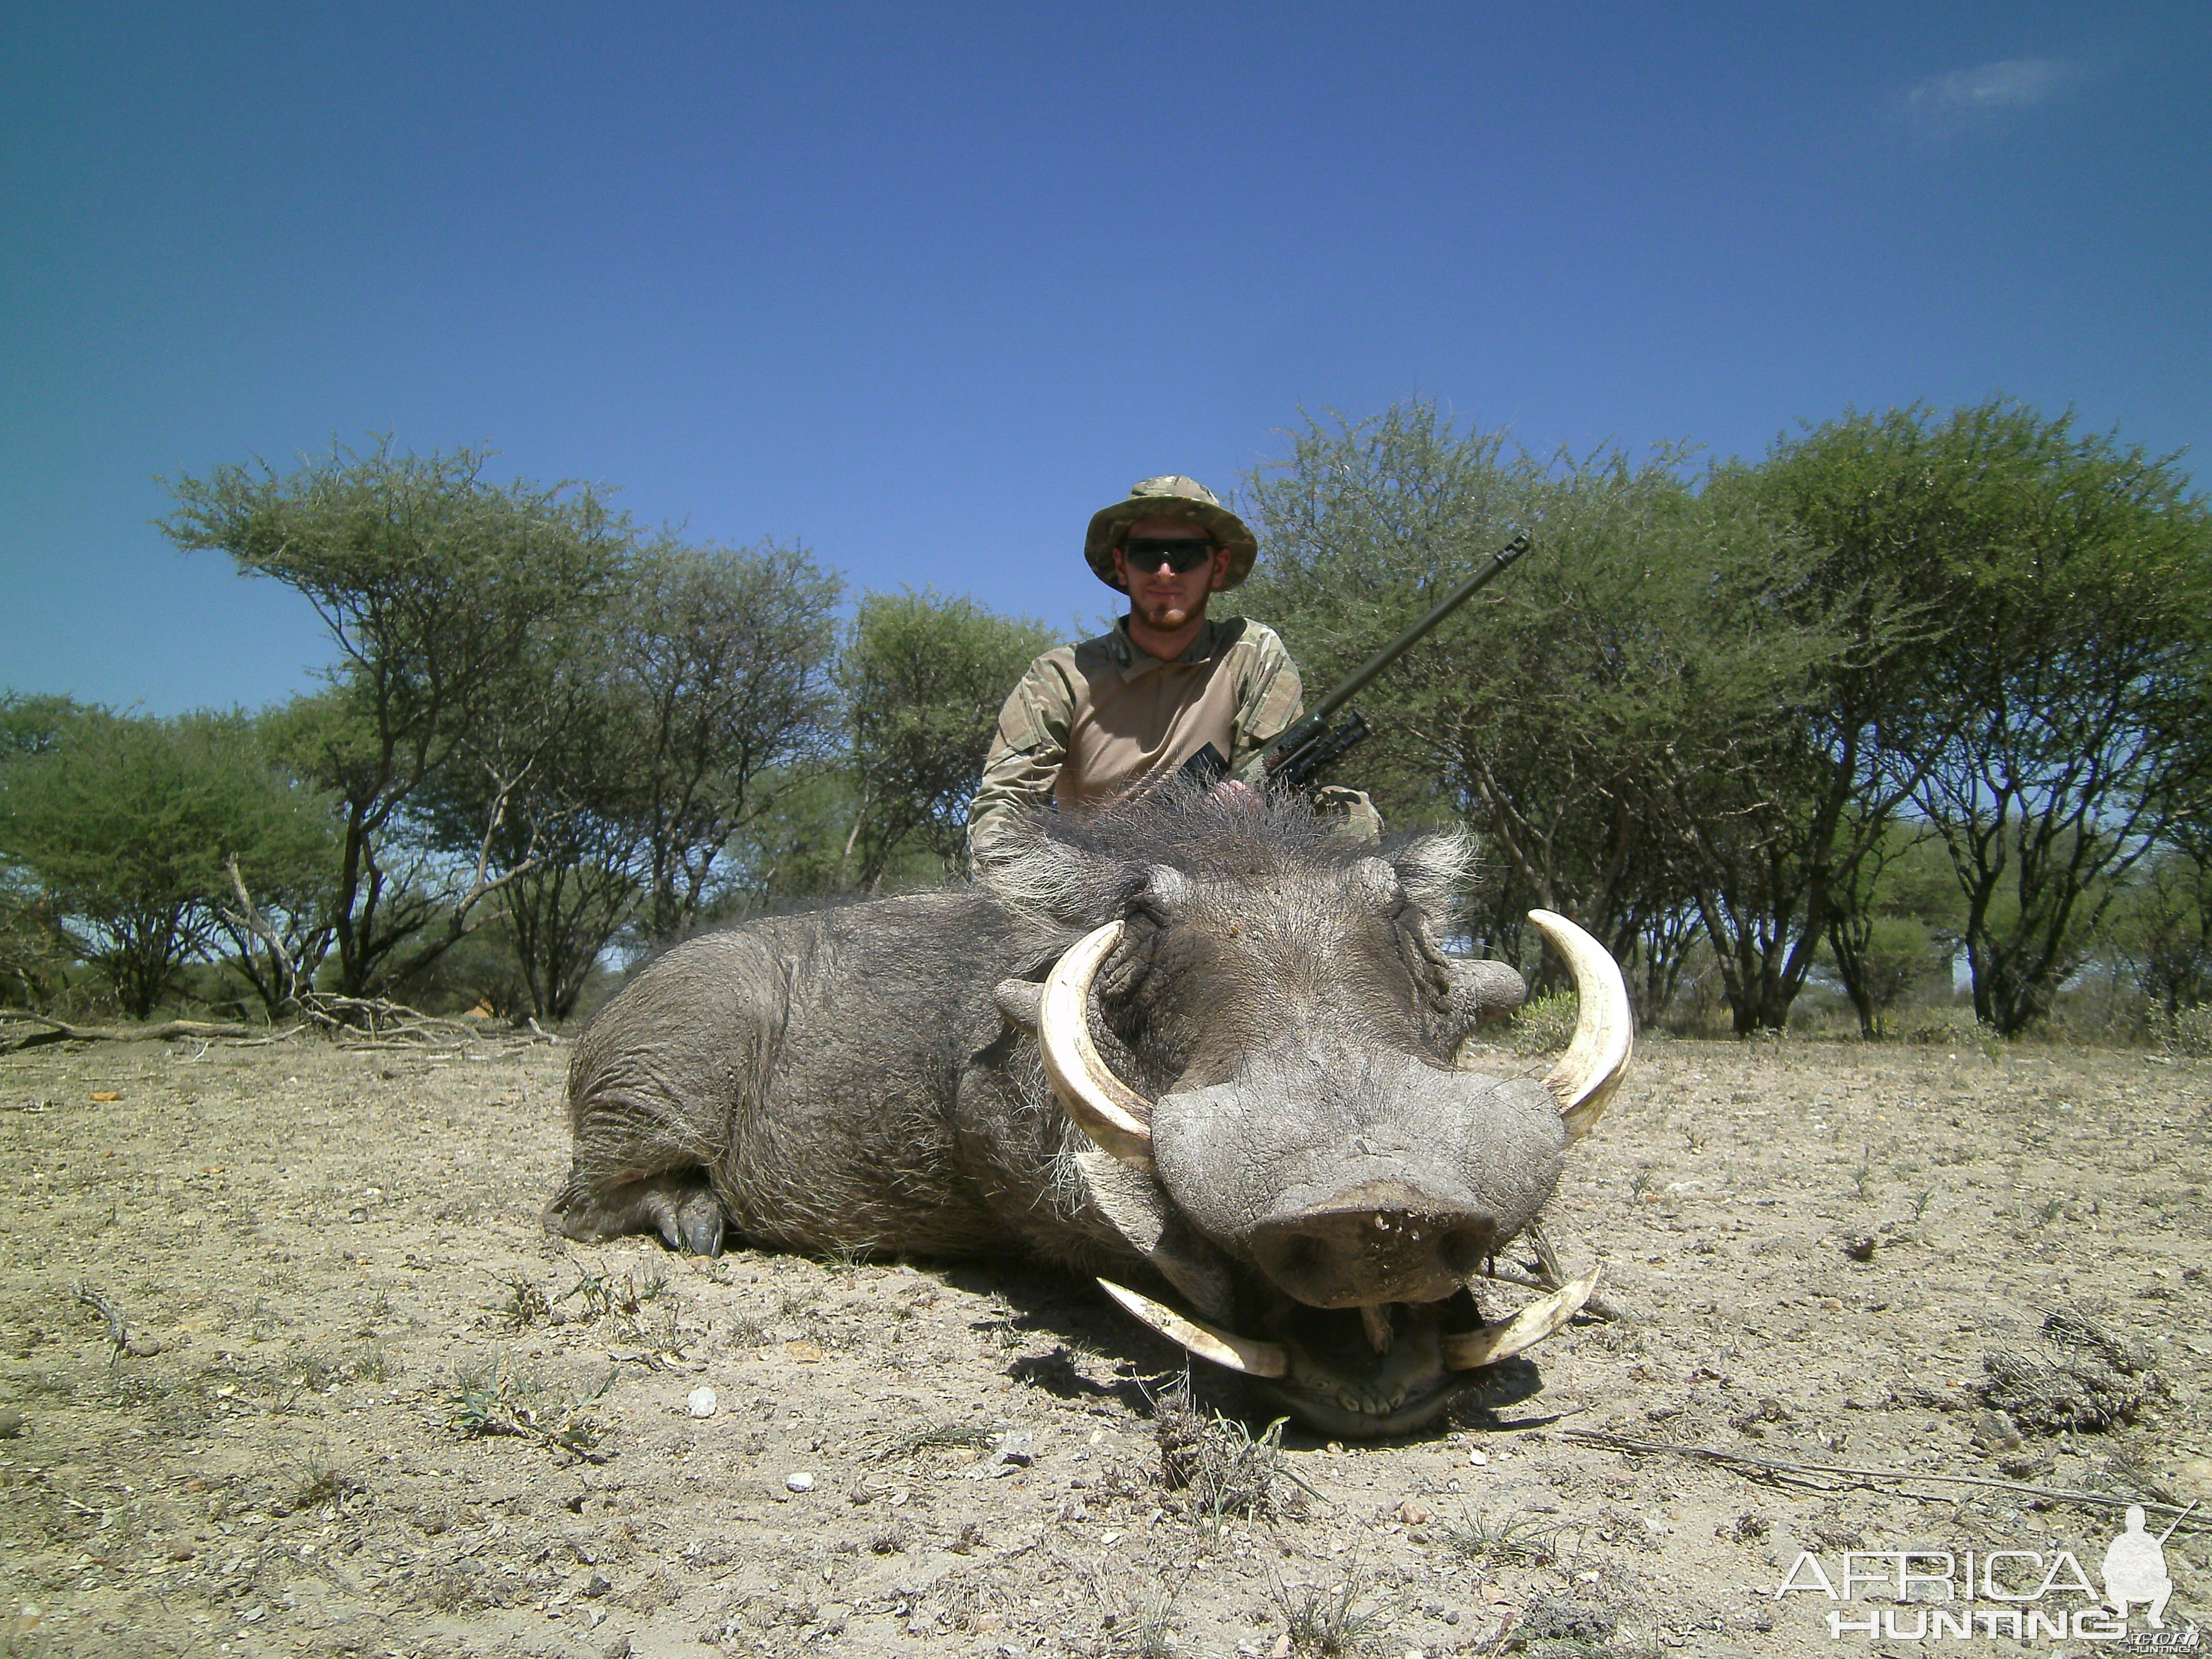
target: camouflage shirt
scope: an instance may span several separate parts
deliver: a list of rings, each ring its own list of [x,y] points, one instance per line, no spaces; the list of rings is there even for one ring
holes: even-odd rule
[[[1054,800],[1064,810],[1101,803],[1166,779],[1210,742],[1237,769],[1300,718],[1303,694],[1298,672],[1275,632],[1245,617],[1207,618],[1190,647],[1172,663],[1152,657],[1130,641],[1125,617],[1109,635],[1054,650],[1035,660],[1003,708],[978,792],[969,808],[969,847],[980,853],[995,822],[1018,808]]]

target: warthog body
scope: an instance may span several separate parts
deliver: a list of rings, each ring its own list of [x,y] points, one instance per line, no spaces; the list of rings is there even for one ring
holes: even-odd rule
[[[1466,859],[1456,837],[1423,837],[1376,857],[1302,805],[1180,798],[1139,802],[1085,821],[1036,820],[978,884],[766,920],[689,940],[648,965],[599,1016],[580,1042],[569,1076],[574,1168],[547,1214],[548,1227],[579,1240],[653,1229],[674,1248],[714,1252],[730,1231],[757,1245],[946,1256],[1019,1252],[1137,1286],[1189,1312],[1120,1291],[1121,1301],[1203,1355],[1257,1374],[1310,1421],[1340,1434],[1408,1428],[1440,1411],[1486,1348],[1464,1281],[1533,1218],[1558,1181],[1569,1130],[1545,1085],[1453,1069],[1464,1035],[1522,994],[1510,969],[1446,957],[1433,938]]]

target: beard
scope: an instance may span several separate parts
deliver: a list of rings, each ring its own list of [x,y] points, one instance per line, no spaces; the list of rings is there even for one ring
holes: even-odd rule
[[[1206,596],[1202,596],[1194,602],[1186,600],[1180,594],[1164,599],[1151,599],[1140,593],[1132,592],[1130,596],[1131,609],[1138,620],[1146,627],[1158,632],[1171,633],[1185,626],[1195,617],[1204,613]]]

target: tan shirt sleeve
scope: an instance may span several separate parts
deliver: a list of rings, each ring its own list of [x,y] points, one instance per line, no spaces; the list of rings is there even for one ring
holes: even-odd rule
[[[1302,678],[1279,635],[1271,628],[1248,620],[1243,645],[1252,649],[1255,660],[1244,678],[1235,727],[1235,751],[1227,758],[1232,776],[1303,715]]]
[[[1036,659],[1003,706],[979,787],[969,807],[969,841],[971,855],[975,854],[1009,814],[1024,807],[1045,805],[1050,799],[1063,759],[1078,696],[1073,647],[1063,647]]]

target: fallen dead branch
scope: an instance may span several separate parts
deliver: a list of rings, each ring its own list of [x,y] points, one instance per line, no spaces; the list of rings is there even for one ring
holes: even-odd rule
[[[9,1053],[63,1042],[197,1040],[266,1036],[266,1028],[234,1022],[206,1022],[176,1018],[159,1024],[108,1026],[80,1025],[24,1010],[0,1009],[0,1053]],[[36,1028],[15,1035],[6,1028],[26,1025]]]
[[[2120,1495],[2037,1486],[1990,1477],[1802,1462],[1702,1446],[1643,1440],[1607,1430],[1564,1430],[1560,1437],[1636,1455],[1671,1455],[1725,1468],[1754,1480],[1802,1486],[1828,1492],[1929,1483],[1996,1490],[2041,1500],[2122,1511],[2137,1503],[2148,1513],[2173,1516],[2179,1524],[2193,1508]],[[2189,1528],[2191,1532],[2212,1529],[2212,1519]],[[1934,1494],[1908,1492],[1905,1495],[1934,1498]]]
[[[25,1010],[0,1008],[0,1054],[65,1042],[154,1041],[224,1041],[227,1046],[258,1047],[289,1042],[309,1031],[348,1049],[454,1048],[470,1042],[509,1045],[558,1044],[562,1040],[530,1021],[528,1030],[486,1030],[484,1021],[441,1017],[382,999],[362,999],[314,992],[299,996],[292,1004],[301,1023],[286,1027],[179,1018],[144,1025],[82,1025]]]
[[[471,1022],[432,1015],[410,1006],[380,998],[361,998],[326,993],[307,993],[295,999],[295,1005],[304,1019],[341,1043],[361,1038],[410,1039],[422,1042],[460,1040],[479,1035]]]

